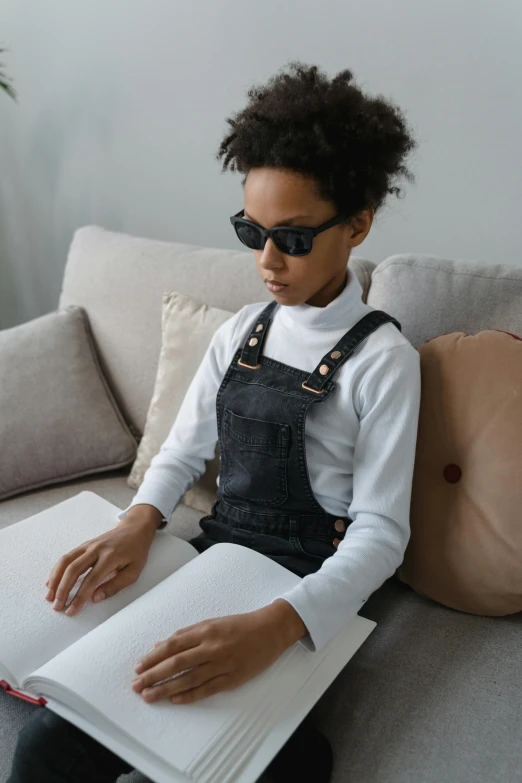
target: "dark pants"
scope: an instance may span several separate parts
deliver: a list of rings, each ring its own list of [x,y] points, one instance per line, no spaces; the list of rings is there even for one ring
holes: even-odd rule
[[[35,707],[34,711],[22,728],[19,735],[10,776],[6,783],[113,783],[122,774],[126,774],[132,771],[133,767],[87,734],[66,720],[44,707]]]

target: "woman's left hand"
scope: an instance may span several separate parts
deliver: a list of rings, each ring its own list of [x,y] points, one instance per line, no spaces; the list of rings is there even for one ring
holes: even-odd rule
[[[143,699],[148,703],[167,698],[176,703],[189,703],[219,692],[239,686],[270,666],[284,651],[307,633],[306,627],[298,614],[288,602],[279,598],[274,603],[249,613],[209,619],[179,630],[165,640],[155,644],[155,649],[141,660],[143,669],[132,685],[134,691],[142,694]],[[162,684],[154,684],[174,675],[180,675]]]

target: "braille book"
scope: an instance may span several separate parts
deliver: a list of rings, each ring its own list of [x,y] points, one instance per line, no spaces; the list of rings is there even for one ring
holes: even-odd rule
[[[237,544],[217,543],[200,555],[189,543],[164,530],[156,533],[144,568],[137,581],[110,598],[95,604],[89,599],[75,617],[54,610],[46,597],[45,582],[60,557],[81,543],[114,528],[120,509],[92,491],[84,491],[24,520],[0,530],[0,635],[0,698],[22,697],[69,720],[157,783],[212,783],[253,783],[377,624],[358,615],[319,651],[312,652],[298,641],[267,669],[239,687],[186,704],[174,705],[168,698],[147,704],[131,687],[136,661],[153,650],[154,641],[164,640],[179,629],[208,618],[252,611],[266,605],[299,582],[300,577],[259,553]],[[81,584],[81,577],[68,597],[69,604]]]

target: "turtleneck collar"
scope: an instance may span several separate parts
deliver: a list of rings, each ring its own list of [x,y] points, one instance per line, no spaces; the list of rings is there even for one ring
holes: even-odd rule
[[[359,307],[364,304],[362,300],[363,290],[358,278],[348,267],[347,272],[347,282],[341,293],[327,305],[323,307],[314,306],[305,303],[293,306],[285,305],[278,307],[278,315],[283,325],[289,328],[300,326],[313,329],[330,328],[342,321],[348,322],[352,315],[359,311]]]

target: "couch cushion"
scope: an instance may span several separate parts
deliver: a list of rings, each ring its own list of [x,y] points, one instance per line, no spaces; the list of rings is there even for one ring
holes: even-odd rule
[[[23,519],[63,501],[82,491],[87,489],[98,494],[123,509],[129,505],[135,494],[135,490],[129,487],[127,481],[129,473],[129,466],[121,469],[85,477],[79,480],[64,482],[43,489],[27,492],[17,497],[8,499],[0,503],[0,529]],[[168,532],[187,540],[201,532],[198,523],[203,514],[180,503],[173,513],[171,527]]]
[[[522,339],[498,330],[483,330],[474,335],[457,332],[439,336],[418,347],[421,363],[422,390],[410,513],[411,533],[404,559],[396,574],[419,593],[454,609],[481,615],[506,615],[522,611],[522,527],[521,523],[522,489],[520,478],[522,471]]]
[[[163,297],[162,320],[162,343],[154,391],[148,412],[144,431],[135,461],[131,469],[128,481],[130,487],[138,490],[153,459],[166,439],[177,417],[186,393],[215,333],[233,314],[229,311],[211,307],[194,298],[174,292],[165,292]],[[217,443],[214,458],[207,461],[204,473],[184,495],[182,500],[185,504],[209,515],[216,495],[217,478],[219,473],[219,447]]]
[[[272,300],[271,295],[260,280],[251,251],[209,248],[175,242],[166,242],[109,231],[97,226],[85,226],[75,232],[69,251],[59,303],[60,307],[75,304],[85,307],[88,313],[102,367],[120,408],[136,437],[142,436],[153,391],[161,344],[162,297],[164,292],[173,291],[192,296],[209,305],[236,313],[244,304]],[[366,297],[374,264],[352,256],[349,263],[361,282]]]
[[[394,316],[401,323],[403,335],[416,347],[429,339],[448,332],[459,331],[471,334],[488,329],[500,329],[522,335],[522,268],[500,264],[486,265],[476,262],[445,259],[425,254],[392,255],[373,269],[370,291],[368,295],[368,304],[377,309],[382,309]]]
[[[0,365],[2,377],[0,384],[0,500],[37,488],[128,465],[135,459],[137,444],[117,406],[99,365],[85,308],[70,306],[0,332]]]

